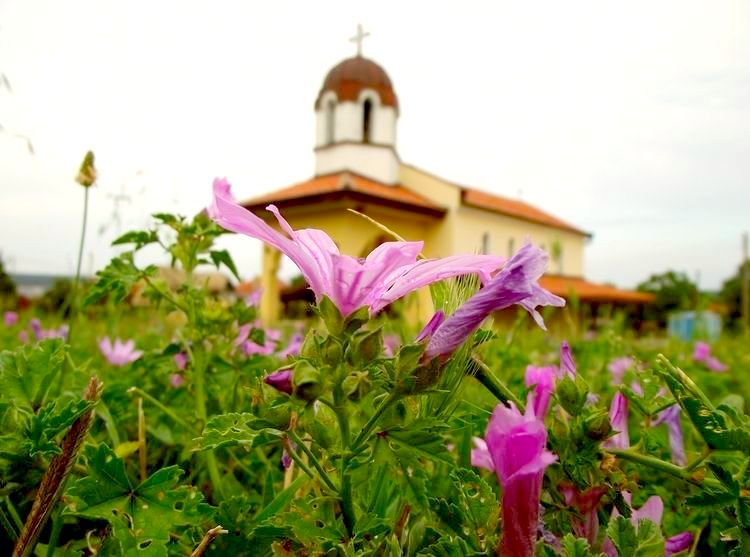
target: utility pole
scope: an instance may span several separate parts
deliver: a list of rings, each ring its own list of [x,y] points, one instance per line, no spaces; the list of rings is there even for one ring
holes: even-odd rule
[[[748,253],[750,240],[746,231],[742,237],[742,261],[740,273],[741,287],[741,297],[742,319],[746,334],[750,334],[750,263]]]

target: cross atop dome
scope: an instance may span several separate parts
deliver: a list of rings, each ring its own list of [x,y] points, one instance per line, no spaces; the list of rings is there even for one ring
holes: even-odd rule
[[[364,32],[362,25],[358,23],[357,27],[357,31],[355,35],[348,40],[351,42],[356,43],[357,47],[357,56],[362,56],[362,43],[365,38],[370,36],[370,32]]]

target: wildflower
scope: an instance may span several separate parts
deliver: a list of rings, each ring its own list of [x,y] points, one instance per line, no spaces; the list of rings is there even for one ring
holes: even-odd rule
[[[135,343],[133,339],[124,342],[117,338],[112,342],[109,337],[104,337],[99,342],[99,347],[101,352],[110,364],[119,367],[124,366],[140,358],[144,352],[135,349]]]
[[[301,332],[297,332],[292,335],[286,348],[278,353],[278,356],[283,359],[286,359],[292,356],[295,356],[299,354],[304,340],[304,336]]]
[[[662,499],[658,496],[651,496],[646,501],[639,509],[632,508],[632,495],[628,492],[622,492],[623,497],[632,510],[630,521],[636,528],[641,520],[649,520],[658,526],[661,524],[664,508]],[[692,545],[693,537],[692,533],[686,531],[670,537],[665,540],[665,557],[670,557],[674,554],[686,550]],[[607,557],[618,557],[618,553],[611,540],[606,539],[601,547]],[[612,520],[620,515],[615,507],[612,512]]]
[[[493,312],[517,304],[529,311],[539,326],[545,328],[541,315],[535,310],[539,306],[563,306],[565,301],[540,287],[538,281],[545,269],[549,257],[545,252],[529,243],[516,253],[501,270],[474,295],[437,327],[430,339],[425,352],[427,358],[451,354],[477,329],[485,318]]]
[[[570,379],[574,380],[577,372],[576,364],[575,364],[570,346],[566,340],[561,343],[560,354],[560,367],[559,378],[562,379],[566,374]]]
[[[19,333],[18,337],[20,342],[24,343],[24,344],[29,342],[29,336],[28,331],[22,329]]]
[[[6,311],[3,317],[4,323],[7,327],[11,327],[15,325],[18,321],[18,316],[17,312],[11,311]]]
[[[583,518],[574,518],[572,524],[573,530],[577,537],[584,537],[593,545],[597,539],[599,530],[598,508],[602,498],[607,491],[606,486],[594,486],[582,492],[577,489],[574,485],[565,483],[560,486],[567,505],[574,507]]]
[[[540,367],[530,366],[527,367],[525,375],[525,382],[527,387],[534,387],[533,391],[529,393],[529,403],[533,405],[534,413],[539,419],[543,420],[547,413],[554,386],[554,381],[557,371],[554,366]]]
[[[263,379],[265,383],[279,391],[291,395],[293,392],[293,370],[290,368],[286,368],[270,374]]]
[[[628,400],[619,390],[615,395],[612,402],[609,413],[610,420],[612,427],[617,433],[605,442],[604,446],[610,448],[624,449],[630,447],[628,425]]]
[[[613,385],[620,385],[627,370],[633,366],[634,360],[630,357],[621,357],[611,361],[608,366],[608,369],[612,376],[612,381]]]
[[[380,245],[363,260],[341,254],[333,241],[325,232],[315,229],[293,230],[274,205],[266,207],[275,216],[283,232],[279,232],[236,202],[232,197],[230,184],[224,179],[216,179],[213,184],[214,201],[207,213],[222,227],[260,240],[282,252],[297,265],[319,303],[323,297],[328,297],[345,317],[362,307],[368,307],[372,316],[391,303],[411,292],[440,280],[465,274],[477,274],[484,284],[490,279],[490,275],[504,263],[504,258],[486,255],[461,255],[432,260],[416,261],[424,242],[387,242]]]
[[[263,288],[258,288],[253,290],[249,295],[244,298],[245,305],[248,307],[257,307],[262,297],[263,292]]]
[[[472,451],[472,460],[493,468],[503,489],[502,501],[503,533],[501,544],[501,554],[505,556],[522,557],[533,557],[538,529],[540,501],[543,475],[547,466],[556,460],[556,456],[546,450],[547,432],[544,425],[534,414],[530,405],[524,415],[511,403],[510,407],[498,404],[490,420],[485,437],[486,450],[478,450],[476,454]],[[485,449],[480,442],[478,449]]]
[[[235,346],[239,346],[247,357],[258,354],[263,355],[270,355],[275,351],[276,341],[280,336],[280,332],[274,329],[269,329],[265,331],[265,341],[263,345],[260,345],[248,338],[253,328],[257,328],[258,323],[249,323],[238,327],[238,334],[233,343]]]
[[[170,375],[170,383],[172,387],[177,388],[181,387],[185,382],[185,380],[184,376],[178,373],[174,373]]]
[[[187,353],[183,352],[179,352],[174,355],[174,361],[176,365],[179,370],[184,370],[186,367],[188,359]]]
[[[685,451],[683,436],[680,419],[681,408],[677,405],[673,405],[661,412],[651,425],[667,424],[672,463],[682,467],[687,464],[687,459]]]
[[[428,341],[444,321],[445,319],[445,313],[441,310],[437,310],[433,315],[414,340],[418,343],[421,342]]]
[[[67,324],[62,324],[58,329],[43,329],[41,322],[37,317],[30,320],[29,325],[36,339],[39,340],[50,338],[60,338],[64,339],[67,338],[69,328]]]
[[[702,362],[710,371],[719,372],[723,372],[727,370],[727,366],[711,355],[711,348],[709,344],[703,341],[699,341],[695,343],[693,355],[693,360],[697,362]]]

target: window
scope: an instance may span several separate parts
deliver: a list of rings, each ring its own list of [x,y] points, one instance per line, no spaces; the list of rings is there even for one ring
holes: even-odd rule
[[[490,235],[488,232],[484,232],[482,236],[482,246],[481,253],[486,255],[490,253]]]
[[[372,103],[371,99],[365,99],[363,106],[363,143],[370,143],[371,135]]]
[[[334,141],[335,113],[335,101],[331,99],[326,104],[326,144],[332,144]]]
[[[514,252],[515,246],[514,238],[509,238],[508,243],[508,257],[512,256]]]

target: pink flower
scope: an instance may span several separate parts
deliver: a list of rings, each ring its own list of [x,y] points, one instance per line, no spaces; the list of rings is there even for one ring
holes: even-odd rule
[[[183,352],[179,352],[174,355],[174,361],[176,365],[179,370],[184,370],[186,367],[188,359],[187,353]]]
[[[278,353],[278,356],[283,359],[286,359],[292,356],[295,356],[299,354],[304,340],[304,336],[301,332],[297,332],[292,335],[286,348]]]
[[[6,311],[3,317],[4,323],[7,327],[11,327],[15,325],[18,321],[18,316],[17,312],[11,311]]]
[[[727,366],[711,355],[711,349],[709,344],[703,341],[699,341],[695,343],[693,355],[693,360],[697,362],[702,362],[710,371],[719,372],[723,372],[727,370]]]
[[[472,452],[472,461],[492,466],[503,488],[502,503],[503,529],[501,548],[501,555],[516,557],[532,557],[535,553],[534,548],[538,532],[540,499],[543,475],[547,466],[556,460],[556,456],[546,450],[547,432],[544,425],[534,414],[530,405],[524,415],[511,403],[510,407],[498,404],[490,420],[485,437],[486,450],[479,445],[476,455]]]
[[[290,368],[286,368],[267,375],[264,379],[265,383],[279,391],[291,395],[293,392],[293,370]]]
[[[628,369],[632,367],[634,363],[633,359],[629,357],[621,357],[611,361],[608,366],[608,369],[612,376],[612,381],[613,385],[619,385],[622,383],[624,375]]]
[[[255,307],[259,304],[262,297],[263,292],[263,288],[258,288],[254,290],[248,295],[243,299],[247,307]]]
[[[36,339],[39,340],[51,338],[60,338],[64,339],[68,337],[69,328],[67,324],[62,324],[59,328],[46,330],[42,328],[41,322],[38,318],[34,318],[29,321],[29,325]]]
[[[441,310],[437,310],[433,315],[414,340],[419,344],[420,342],[429,341],[435,332],[445,320],[445,313]]]
[[[638,509],[632,509],[632,495],[628,492],[622,492],[623,497],[632,510],[630,521],[637,528],[640,521],[645,520],[649,520],[660,527],[664,509],[663,500],[658,496],[652,496],[647,499],[643,506]],[[693,537],[692,533],[688,532],[682,532],[665,540],[665,557],[669,557],[674,554],[687,549],[692,545]],[[602,548],[607,557],[618,557],[618,553],[611,540],[607,539],[603,544]],[[612,512],[612,519],[617,518],[620,514],[615,507]]]
[[[570,346],[566,340],[561,343],[560,354],[560,365],[559,378],[562,379],[566,374],[570,379],[574,380],[577,372],[576,364],[575,364]]]
[[[529,393],[529,403],[533,405],[534,413],[539,419],[543,420],[546,415],[554,388],[554,382],[557,372],[557,368],[553,366],[541,367],[530,366],[527,367],[525,375],[525,383],[527,387],[534,387],[533,391]]]
[[[599,523],[597,511],[602,497],[607,491],[606,486],[595,486],[590,488],[583,492],[579,491],[576,487],[571,484],[562,484],[560,487],[567,505],[574,507],[583,517],[584,519],[574,518],[572,524],[574,532],[577,537],[584,537],[593,545],[598,537],[599,527]]]
[[[400,346],[401,342],[401,338],[397,335],[393,334],[386,334],[383,339],[383,349],[385,356],[389,357],[393,357],[398,350]]]
[[[544,323],[536,308],[541,305],[564,306],[565,301],[540,287],[538,281],[546,267],[548,259],[547,253],[528,243],[517,252],[499,272],[476,293],[435,329],[426,348],[425,357],[430,358],[451,354],[477,329],[488,315],[517,303],[529,311],[539,326],[544,328]]]
[[[612,427],[617,433],[612,437],[605,441],[604,446],[608,448],[626,449],[630,446],[628,426],[628,400],[619,390],[614,397],[609,412],[609,416]]]
[[[224,179],[216,179],[213,184],[213,203],[207,213],[222,227],[260,240],[282,252],[294,262],[313,291],[318,302],[327,295],[345,317],[362,307],[368,307],[372,316],[394,301],[413,291],[443,279],[468,274],[477,274],[482,282],[488,282],[491,273],[503,265],[504,258],[485,255],[463,255],[447,257],[442,259],[416,261],[424,242],[387,242],[380,245],[364,259],[341,254],[333,241],[325,232],[315,229],[293,230],[274,205],[266,207],[274,215],[283,233],[277,231],[261,219],[237,203],[232,196],[230,184]]]
[[[18,337],[20,342],[24,343],[28,343],[29,341],[29,336],[28,331],[22,329],[19,333]]]
[[[249,339],[250,332],[254,328],[256,328],[256,324],[252,324],[248,323],[239,327],[237,336],[233,342],[234,346],[239,346],[246,356],[258,355],[270,355],[275,351],[276,343],[274,340],[279,338],[280,332],[270,329],[265,332],[265,340],[264,345],[260,345]]]
[[[110,364],[119,367],[124,366],[140,358],[144,352],[135,349],[135,343],[133,339],[123,342],[117,337],[113,344],[109,337],[104,337],[99,342],[99,347],[101,352]]]
[[[178,373],[174,373],[170,375],[170,383],[172,387],[177,388],[181,387],[185,382],[185,380],[184,376]]]

